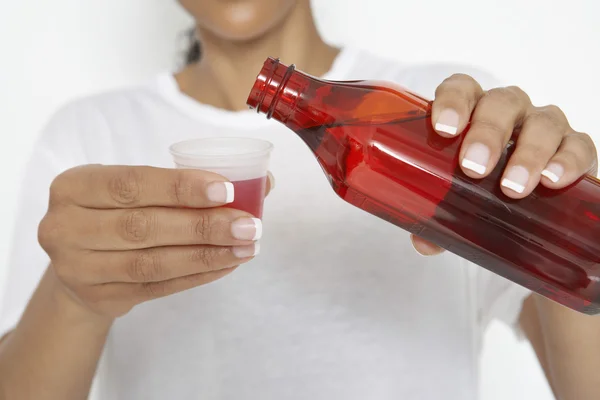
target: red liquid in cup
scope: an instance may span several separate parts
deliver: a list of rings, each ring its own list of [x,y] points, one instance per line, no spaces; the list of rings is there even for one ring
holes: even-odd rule
[[[257,218],[262,218],[263,210],[263,206],[266,190],[267,178],[265,175],[264,177],[247,180],[233,181],[235,197],[234,202],[226,206],[251,213],[253,215]]]
[[[530,196],[521,200],[510,199],[499,190],[502,173],[514,148],[512,144],[507,147],[496,168],[488,178],[478,180],[467,177],[459,166],[458,154],[464,135],[454,138],[442,138],[432,130],[431,102],[389,83],[364,81],[342,82],[325,81],[306,75],[269,58],[260,74],[248,100],[249,105],[283,123],[304,140],[319,161],[335,192],[346,201],[477,264],[575,310],[589,314],[600,314],[600,180],[588,175],[564,190],[550,190],[540,185]]]

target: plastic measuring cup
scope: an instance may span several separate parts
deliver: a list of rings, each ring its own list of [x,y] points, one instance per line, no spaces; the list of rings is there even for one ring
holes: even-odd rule
[[[234,186],[234,201],[226,206],[249,212],[257,218],[262,218],[270,155],[273,149],[272,143],[260,139],[231,137],[215,137],[189,140],[174,144],[169,148],[177,168],[188,169],[201,169],[219,174],[230,180]]]

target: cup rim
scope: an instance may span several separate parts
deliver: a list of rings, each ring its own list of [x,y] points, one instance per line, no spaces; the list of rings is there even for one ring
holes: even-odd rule
[[[207,160],[223,158],[225,157],[230,159],[233,158],[237,159],[246,158],[258,158],[266,156],[270,154],[274,147],[274,145],[270,142],[262,139],[242,137],[221,137],[218,136],[214,137],[190,139],[172,144],[169,148],[170,153],[175,157],[186,159],[193,159],[198,160],[207,159]],[[205,154],[199,155],[189,151],[178,149],[178,147],[185,147],[194,144],[205,142],[207,143],[216,141],[219,142],[244,142],[256,144],[261,144],[258,150],[254,149],[244,152],[240,152],[229,154]]]

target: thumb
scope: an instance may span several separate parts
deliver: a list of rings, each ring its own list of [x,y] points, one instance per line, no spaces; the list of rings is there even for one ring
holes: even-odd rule
[[[269,170],[267,173],[267,178],[266,191],[265,196],[268,196],[270,192],[274,189],[275,185],[275,179],[273,175]]]
[[[434,244],[414,235],[411,235],[411,241],[415,250],[419,253],[424,256],[433,256],[438,255],[444,252],[444,249]]]

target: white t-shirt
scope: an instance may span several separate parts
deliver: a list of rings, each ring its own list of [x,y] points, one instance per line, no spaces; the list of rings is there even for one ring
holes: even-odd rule
[[[58,112],[41,135],[28,168],[14,242],[0,324],[4,332],[15,325],[49,261],[37,242],[37,225],[47,209],[48,188],[54,176],[71,167],[91,163],[174,167],[168,146],[185,139],[222,135],[254,137],[269,140],[275,145],[271,168],[278,185],[266,201],[261,255],[231,275],[215,283],[141,305],[115,322],[108,338],[96,381],[101,400],[228,399],[298,400],[315,399],[352,399],[471,400],[477,399],[478,359],[482,335],[488,322],[495,317],[515,325],[526,290],[450,254],[425,259],[413,250],[407,233],[338,199],[305,143],[284,127],[251,111],[231,112],[200,104],[180,92],[172,75],[164,73],[147,85],[95,96],[70,104]],[[377,79],[393,81],[431,98],[437,85],[454,72],[470,73],[486,88],[498,86],[492,77],[480,71],[453,65],[401,65],[355,49],[344,49],[325,78],[338,80]]]

